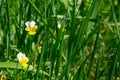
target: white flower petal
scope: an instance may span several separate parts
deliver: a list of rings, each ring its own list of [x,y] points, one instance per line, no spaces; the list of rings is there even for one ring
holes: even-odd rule
[[[61,21],[56,22],[59,24],[57,25],[60,30],[61,26]]]
[[[35,25],[35,21],[31,21],[30,23],[30,27],[34,27]]]
[[[30,23],[32,22],[28,21],[24,24],[28,27],[30,27]]]
[[[24,24],[28,27],[34,27],[35,25],[35,21],[28,21]]]
[[[61,28],[61,24],[58,24],[58,28],[60,29]]]
[[[21,52],[20,51],[17,55],[18,60],[25,58],[26,58],[25,54],[24,54]]]

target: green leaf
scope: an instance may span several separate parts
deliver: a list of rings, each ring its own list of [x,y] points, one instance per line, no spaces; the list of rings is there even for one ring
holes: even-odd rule
[[[0,62],[0,68],[7,68],[20,69],[24,69],[20,63],[14,62]],[[32,65],[29,65],[28,70],[32,70],[33,69]]]

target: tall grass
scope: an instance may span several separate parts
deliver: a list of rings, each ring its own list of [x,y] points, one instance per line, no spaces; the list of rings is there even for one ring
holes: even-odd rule
[[[120,19],[119,17],[120,11],[120,5],[119,0],[18,0],[14,1],[10,0],[1,0],[0,3],[0,77],[2,78],[6,76],[6,80],[120,80],[120,59],[119,61],[120,53],[120,35],[119,29],[120,23],[119,24]],[[28,21],[35,21],[38,27],[35,35],[30,35],[26,30],[26,25],[24,24]],[[29,59],[28,68],[24,68],[19,62],[16,55],[20,52],[24,53]]]

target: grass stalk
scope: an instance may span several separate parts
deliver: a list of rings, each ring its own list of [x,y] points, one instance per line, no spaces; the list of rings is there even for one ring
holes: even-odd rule
[[[9,60],[10,56],[10,28],[9,15],[9,11],[8,4],[8,0],[6,0],[6,19],[7,31],[7,55],[8,55],[7,57]]]
[[[99,38],[100,29],[101,25],[99,25],[97,34],[95,42],[93,51],[91,52],[91,56],[90,60],[89,67],[87,74],[88,78],[89,76],[91,69],[94,59],[95,54],[97,49],[97,45]]]

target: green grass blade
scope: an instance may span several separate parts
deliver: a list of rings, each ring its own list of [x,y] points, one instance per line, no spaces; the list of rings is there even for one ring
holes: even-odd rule
[[[99,34],[101,25],[99,25],[98,28],[98,30],[95,42],[93,51],[91,52],[91,56],[89,66],[88,73],[87,71],[87,76],[89,76],[92,66],[94,59],[95,54],[97,49],[97,45],[99,38]]]
[[[7,31],[7,48],[8,60],[10,57],[10,27],[9,14],[8,4],[8,0],[6,0],[6,19]]]
[[[55,69],[55,80],[57,80],[59,72],[61,60],[62,58],[62,51],[64,47],[64,44],[62,31],[60,31],[61,35],[61,39],[62,38],[60,42],[61,43],[59,51],[57,54],[57,57]]]
[[[99,56],[98,60],[95,73],[95,76],[94,80],[99,80],[99,76],[100,68],[100,58]]]
[[[111,80],[112,80],[115,74],[115,70],[117,66],[117,62],[119,61],[117,61],[119,57],[118,55],[120,50],[119,51],[120,47],[119,45],[118,47],[114,56],[113,55],[113,60],[110,66],[109,72],[109,76],[108,79]],[[116,34],[118,38],[119,41],[120,39],[119,33],[120,34],[118,27],[119,27],[117,23],[117,19],[116,16],[113,5],[111,0],[110,0],[111,10],[112,8],[113,19],[115,23],[116,31],[117,31]],[[116,77],[116,76],[115,75],[115,77]]]
[[[45,25],[47,24],[46,20],[43,18],[40,11],[36,6],[31,0],[29,0],[29,1],[34,8],[38,13],[40,15],[41,19]]]

